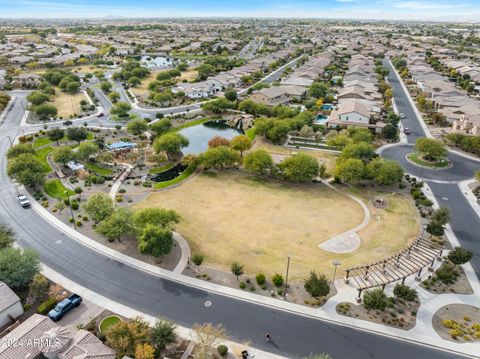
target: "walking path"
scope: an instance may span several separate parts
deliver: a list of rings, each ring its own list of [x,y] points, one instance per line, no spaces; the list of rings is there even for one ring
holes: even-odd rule
[[[335,253],[350,253],[358,249],[361,244],[361,240],[359,236],[358,237],[358,232],[367,226],[370,221],[371,217],[370,211],[363,201],[354,196],[340,191],[328,182],[325,180],[321,180],[325,185],[337,192],[347,196],[356,202],[362,207],[364,214],[364,218],[362,223],[353,228],[330,239],[318,245],[318,247],[324,250]]]

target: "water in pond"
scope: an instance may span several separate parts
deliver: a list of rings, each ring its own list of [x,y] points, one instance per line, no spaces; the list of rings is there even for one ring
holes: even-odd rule
[[[231,139],[237,135],[242,134],[242,130],[229,127],[225,121],[211,121],[180,130],[179,133],[189,139],[189,146],[183,149],[182,151],[184,155],[191,154],[198,154],[208,150],[208,141],[215,136],[220,136],[227,139]]]
[[[152,69],[159,68],[163,68],[171,66],[173,66],[173,59],[168,57],[156,56],[157,57],[146,56],[142,56],[141,61],[141,63],[147,67]]]
[[[150,176],[149,178],[154,181],[157,182],[162,182],[169,181],[175,178],[181,174],[181,173],[188,167],[180,163],[179,163],[167,171],[166,171],[156,174]]]

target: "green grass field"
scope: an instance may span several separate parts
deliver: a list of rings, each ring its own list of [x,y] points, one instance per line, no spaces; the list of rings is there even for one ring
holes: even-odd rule
[[[85,167],[90,171],[102,176],[108,176],[112,175],[113,171],[112,170],[108,168],[104,168],[97,165],[93,163],[85,163]]]
[[[35,140],[33,143],[33,148],[38,148],[49,144],[53,142],[47,137],[40,137],[36,139]]]
[[[36,150],[36,157],[41,163],[45,171],[45,172],[49,172],[52,171],[52,170],[48,163],[47,158],[48,154],[54,149],[50,146],[49,146]]]
[[[46,182],[45,181],[44,187],[44,191],[51,197],[61,200],[67,198],[67,194],[71,196],[76,194],[75,193],[75,192],[66,188],[62,183],[61,181],[57,179],[53,179]]]
[[[437,159],[437,161],[433,162],[427,161],[421,158],[420,154],[416,152],[415,152],[408,154],[408,159],[412,162],[418,165],[433,168],[439,168],[437,169],[449,167],[448,166],[450,162],[446,159],[445,158]]]
[[[164,172],[172,168],[175,164],[173,163],[169,163],[163,166],[151,168],[149,171],[149,174],[155,174],[159,173]]]

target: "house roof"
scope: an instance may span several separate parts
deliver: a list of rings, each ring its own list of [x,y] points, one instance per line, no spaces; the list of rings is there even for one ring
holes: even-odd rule
[[[8,286],[8,285],[3,282],[0,282],[0,313],[4,311],[13,305],[20,301],[20,299]]]

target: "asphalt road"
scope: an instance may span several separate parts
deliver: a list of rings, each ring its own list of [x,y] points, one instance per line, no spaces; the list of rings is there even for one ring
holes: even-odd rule
[[[400,145],[388,148],[382,152],[382,156],[396,160],[404,167],[405,171],[421,178],[427,182],[440,205],[450,208],[451,218],[450,224],[454,233],[463,247],[474,253],[471,263],[478,278],[480,278],[480,219],[462,194],[457,182],[472,179],[476,170],[480,170],[480,162],[465,157],[453,152],[449,152],[447,157],[451,162],[452,166],[446,169],[436,170],[419,167],[406,160],[407,154],[413,151],[415,140],[420,137],[425,137],[425,133],[406,93],[395,75],[392,67],[388,61],[383,62],[390,70],[388,80],[392,87],[396,104],[399,112],[404,113],[405,117],[402,121],[402,125],[412,130],[412,134],[407,136],[408,144]]]
[[[315,353],[328,353],[336,359],[358,359],[385,358],[394,359],[417,358],[463,358],[458,355],[415,344],[281,311],[235,299],[211,293],[159,278],[118,262],[86,247],[67,236],[46,222],[31,209],[24,209],[17,204],[15,196],[16,188],[6,174],[6,162],[5,154],[9,145],[7,135],[14,137],[20,133],[19,125],[23,112],[21,101],[17,100],[0,127],[0,199],[0,217],[2,221],[10,224],[17,232],[18,242],[21,246],[34,248],[40,254],[42,262],[69,279],[97,293],[113,300],[151,315],[166,317],[184,326],[205,322],[224,323],[232,339],[239,342],[249,341],[255,347],[283,355],[290,358],[300,358]],[[273,343],[266,343],[263,338],[266,332],[272,333]],[[212,306],[206,308],[204,304],[208,300],[212,302]]]

